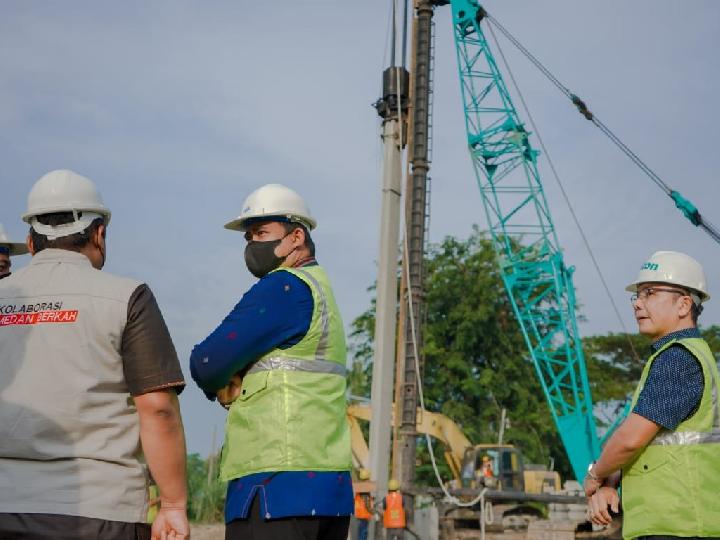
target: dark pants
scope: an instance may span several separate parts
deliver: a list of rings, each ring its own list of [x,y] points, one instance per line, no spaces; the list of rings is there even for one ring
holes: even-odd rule
[[[226,525],[225,540],[347,540],[350,516],[340,517],[294,517],[266,520],[261,517],[259,499],[256,495],[247,519],[234,520]]]
[[[151,536],[150,526],[146,524],[117,522],[91,518],[50,514],[18,513],[0,513],[0,539],[7,540],[150,540]]]
[[[386,536],[387,540],[403,540],[404,536],[404,529],[390,528],[386,530]]]
[[[358,540],[368,540],[369,524],[369,520],[365,519],[358,519]]]

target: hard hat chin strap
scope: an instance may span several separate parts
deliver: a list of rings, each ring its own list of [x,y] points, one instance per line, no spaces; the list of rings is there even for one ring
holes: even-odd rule
[[[105,216],[101,214],[94,212],[83,211],[79,213],[77,210],[72,210],[74,221],[65,224],[53,225],[44,224],[39,221],[37,216],[33,216],[30,221],[31,226],[36,233],[46,236],[48,240],[55,240],[59,238],[83,232],[89,227],[94,220],[99,218],[104,220]]]

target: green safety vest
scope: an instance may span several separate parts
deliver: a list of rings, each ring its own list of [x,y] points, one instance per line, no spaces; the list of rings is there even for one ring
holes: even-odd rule
[[[718,401],[719,376],[716,361],[707,343],[702,338],[684,338],[669,342],[652,355],[646,364],[632,402],[634,408],[654,361],[658,355],[671,346],[679,343],[692,353],[701,365],[704,379],[704,391],[697,411],[672,431],[663,429],[637,457],[623,468],[622,493],[624,517],[623,530],[624,539],[650,535],[720,537],[720,405]]]
[[[309,329],[301,341],[287,349],[274,349],[256,361],[244,377],[240,395],[230,407],[226,422],[226,431],[221,460],[220,478],[225,481],[260,472],[279,471],[345,471],[351,468],[351,449],[349,425],[346,418],[346,348],[343,324],[325,271],[319,265],[299,268],[279,268],[275,270],[289,272],[308,285],[312,293],[314,308]]]

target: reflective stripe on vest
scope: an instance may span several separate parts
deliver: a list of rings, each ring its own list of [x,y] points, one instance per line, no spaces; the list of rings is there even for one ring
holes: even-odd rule
[[[310,360],[282,357],[266,357],[255,363],[247,373],[248,374],[256,373],[262,371],[282,370],[289,371],[299,371],[337,375],[345,377],[347,371],[346,367],[331,361],[322,359]]]
[[[313,298],[313,313],[307,332],[298,343],[285,349],[276,348],[257,360],[244,377],[242,394],[231,406],[227,418],[225,442],[221,461],[221,479],[228,480],[259,472],[280,471],[347,471],[351,465],[350,433],[346,415],[346,350],[343,324],[326,275],[320,266],[298,269],[275,269],[293,274],[309,287]]]
[[[296,269],[294,273],[299,274],[312,284],[320,300],[320,307],[322,331],[316,352],[316,360],[324,360],[324,357],[328,348],[329,326],[329,322],[328,303],[326,294],[319,282],[308,270]]]
[[[720,416],[717,397],[720,380],[715,359],[706,342],[699,338],[686,338],[669,342],[653,354],[646,364],[632,402],[634,408],[656,358],[669,347],[680,344],[693,354],[702,368],[704,384],[703,393],[698,409],[672,431],[664,430],[630,463],[623,468],[622,490],[624,514],[623,537],[630,538],[654,535],[708,537],[720,536],[720,504],[716,494],[720,479]]]
[[[711,443],[720,443],[720,429],[715,428],[709,432],[668,432],[660,434],[651,442],[651,445],[693,445]]]

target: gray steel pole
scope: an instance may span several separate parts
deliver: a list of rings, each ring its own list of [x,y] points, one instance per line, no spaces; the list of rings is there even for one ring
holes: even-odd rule
[[[383,73],[383,96],[375,105],[379,115],[383,118],[383,130],[382,137],[384,150],[380,231],[380,244],[376,293],[376,310],[374,355],[372,376],[370,437],[369,444],[370,478],[376,482],[376,500],[381,500],[387,492],[391,439],[391,422],[393,406],[393,383],[396,352],[396,334],[398,295],[397,273],[401,194],[403,134],[407,104],[408,73],[402,68],[390,67]]]
[[[384,156],[380,234],[380,246],[376,292],[376,305],[374,359],[372,375],[371,403],[372,417],[370,424],[369,455],[371,477],[376,483],[378,496],[384,496],[387,490],[391,436],[391,415],[392,409],[397,307],[397,274],[401,189],[401,133],[398,119],[385,120],[383,127]]]

